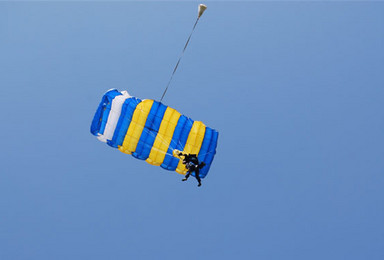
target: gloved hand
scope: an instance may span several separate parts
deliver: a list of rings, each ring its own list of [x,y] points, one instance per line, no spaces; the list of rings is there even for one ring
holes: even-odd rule
[[[182,154],[181,151],[180,151],[176,149],[174,150],[173,151],[173,155],[174,157],[178,157]]]

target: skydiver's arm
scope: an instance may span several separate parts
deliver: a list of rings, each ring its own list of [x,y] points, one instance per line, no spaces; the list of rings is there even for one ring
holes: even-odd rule
[[[203,168],[206,164],[203,162],[202,161],[199,165],[199,169]]]
[[[177,154],[179,158],[185,160],[187,156],[187,154],[184,154],[181,152]],[[183,157],[185,158],[182,158]]]

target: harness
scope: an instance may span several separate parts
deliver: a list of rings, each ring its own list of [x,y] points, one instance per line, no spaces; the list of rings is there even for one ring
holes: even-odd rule
[[[184,160],[183,161],[183,162],[188,170],[190,170],[194,171],[198,166],[198,160],[196,156],[186,156]]]

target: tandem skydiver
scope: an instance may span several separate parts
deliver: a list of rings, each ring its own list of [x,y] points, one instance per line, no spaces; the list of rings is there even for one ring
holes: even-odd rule
[[[188,179],[192,172],[195,172],[195,178],[197,179],[198,183],[198,187],[202,186],[201,185],[201,181],[199,173],[199,170],[205,166],[206,164],[203,162],[199,163],[199,161],[196,154],[191,154],[183,153],[177,150],[175,150],[177,156],[183,160],[182,162],[185,166],[188,171],[184,179],[183,177],[182,181],[186,181]]]

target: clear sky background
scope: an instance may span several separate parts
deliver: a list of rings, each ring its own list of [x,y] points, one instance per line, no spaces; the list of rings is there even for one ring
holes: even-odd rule
[[[0,260],[33,259],[94,259],[285,259],[303,260],[346,259],[379,260],[384,259],[384,21],[384,2],[205,2],[208,7],[198,26],[163,103],[196,120],[200,120],[220,132],[217,154],[201,188],[193,178],[181,183],[182,176],[150,165],[109,147],[90,134],[89,126],[103,93],[110,88],[125,90],[138,98],[159,99],[196,18],[198,2],[0,2],[0,96],[1,106],[0,137]]]

